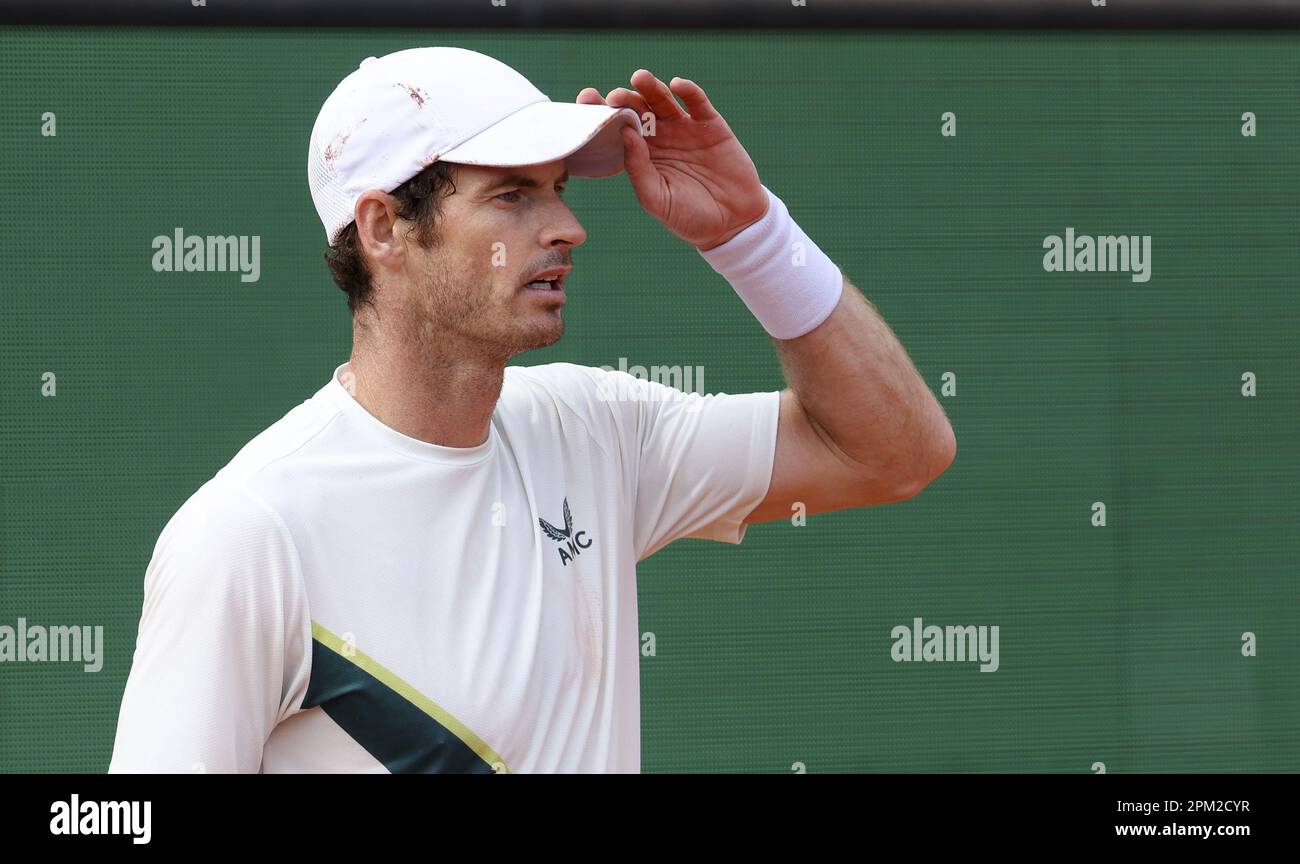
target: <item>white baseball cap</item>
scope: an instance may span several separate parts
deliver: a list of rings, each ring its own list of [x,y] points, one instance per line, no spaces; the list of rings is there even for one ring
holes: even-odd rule
[[[353,221],[356,199],[367,190],[391,191],[437,160],[484,166],[524,166],[564,159],[571,176],[604,177],[623,171],[622,125],[641,130],[638,114],[629,108],[554,102],[513,68],[487,55],[457,47],[423,47],[365,59],[356,70],[343,79],[325,101],[312,128],[308,158],[308,178],[311,195],[326,232],[327,243],[333,245],[338,232]]]

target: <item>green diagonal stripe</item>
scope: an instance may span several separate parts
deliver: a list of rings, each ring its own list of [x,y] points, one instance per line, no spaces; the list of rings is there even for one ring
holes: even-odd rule
[[[393,773],[510,773],[501,756],[466,726],[410,684],[370,656],[345,643],[343,639],[313,620],[313,658],[311,678],[302,708],[319,706],[344,730]]]

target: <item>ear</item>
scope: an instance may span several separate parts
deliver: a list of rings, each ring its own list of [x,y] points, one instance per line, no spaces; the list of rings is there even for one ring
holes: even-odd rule
[[[403,234],[397,228],[399,222],[398,203],[395,197],[379,190],[370,190],[361,194],[357,200],[354,211],[358,240],[367,258],[376,268],[393,269],[400,267],[404,256],[405,246]]]

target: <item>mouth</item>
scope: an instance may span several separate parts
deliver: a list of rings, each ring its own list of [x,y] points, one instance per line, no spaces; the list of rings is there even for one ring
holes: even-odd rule
[[[572,267],[560,267],[545,271],[539,274],[532,280],[521,286],[526,290],[554,295],[558,298],[564,298],[564,287],[566,279]]]

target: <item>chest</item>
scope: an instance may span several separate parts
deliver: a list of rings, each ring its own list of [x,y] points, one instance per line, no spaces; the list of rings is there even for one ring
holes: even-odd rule
[[[465,738],[486,744],[508,766],[524,757],[531,742],[565,736],[590,724],[609,697],[620,611],[621,572],[630,562],[616,484],[557,471],[528,483],[519,471],[497,472],[431,493],[390,487],[385,497],[340,491],[336,514],[358,514],[330,525],[318,522],[303,564],[312,619],[345,649],[323,657],[321,672],[339,668],[337,653],[355,664],[359,656],[374,668],[365,685],[340,693],[350,714],[391,716],[408,712],[407,702],[424,712],[411,714],[410,724],[437,723],[433,731],[394,735],[418,748],[459,747]],[[429,753],[415,753],[405,761],[410,764],[437,762]]]

